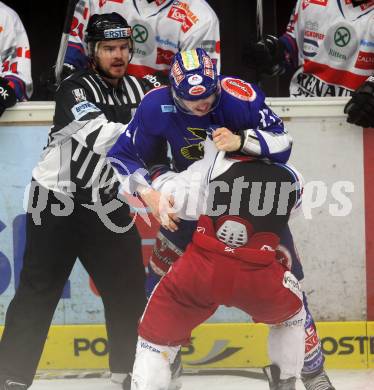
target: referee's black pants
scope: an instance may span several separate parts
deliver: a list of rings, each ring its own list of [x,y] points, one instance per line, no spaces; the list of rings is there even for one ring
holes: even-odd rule
[[[135,227],[122,234],[114,233],[105,226],[94,211],[88,209],[76,203],[70,216],[54,216],[51,211],[51,204],[61,205],[52,192],[48,192],[49,196],[45,210],[41,214],[41,225],[36,225],[30,213],[26,216],[26,245],[23,266],[17,291],[7,310],[4,332],[0,344],[0,377],[17,379],[31,385],[40,359],[54,312],[77,257],[92,278],[101,296],[104,307],[108,339],[109,361],[111,372],[121,373],[131,371],[135,354],[137,335],[137,324],[145,305],[144,278],[144,269],[142,261],[140,237]],[[109,214],[111,221],[118,226],[126,226],[131,222],[128,206],[123,206]]]

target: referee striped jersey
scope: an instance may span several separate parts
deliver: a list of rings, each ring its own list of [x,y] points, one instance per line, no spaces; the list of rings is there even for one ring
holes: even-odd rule
[[[106,161],[106,154],[117,139],[126,129],[126,125],[131,119],[143,96],[150,88],[144,81],[133,76],[126,75],[118,87],[114,88],[103,80],[98,74],[91,70],[81,70],[63,81],[56,94],[56,105],[53,124],[49,134],[48,143],[44,150],[41,159],[33,171],[33,178],[45,188],[71,196],[81,203],[88,203],[95,202],[100,194],[102,200],[109,199],[115,194],[118,184],[111,165]]]

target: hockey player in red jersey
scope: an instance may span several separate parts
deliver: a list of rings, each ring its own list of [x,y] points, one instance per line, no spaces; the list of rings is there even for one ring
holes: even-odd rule
[[[373,32],[374,0],[298,0],[292,15],[285,34],[279,38],[267,35],[259,42],[250,44],[244,56],[248,66],[256,69],[258,73],[268,77],[282,74],[286,69],[294,72],[290,84],[290,96],[297,97],[352,96],[345,108],[348,122],[365,127],[374,127],[374,73]]]
[[[27,34],[21,21],[17,13],[12,9],[0,1],[0,62],[1,66],[0,73],[0,117],[6,109],[15,105],[17,101],[25,101],[29,99],[32,93],[33,85],[31,75],[31,63],[30,48]]]
[[[175,171],[180,172],[191,166],[192,162],[201,158],[206,149],[202,146],[202,142],[212,127],[217,128],[212,137],[219,149],[240,154],[255,159],[285,163],[289,157],[293,141],[284,127],[282,120],[266,105],[263,92],[256,86],[242,80],[222,75],[218,76],[216,70],[204,49],[197,49],[179,53],[175,56],[170,74],[171,87],[160,88],[146,95],[126,131],[107,154],[113,165],[123,180],[123,188],[127,187],[129,193],[138,192],[152,212],[162,225],[156,239],[152,255],[149,262],[149,270],[146,286],[148,295],[174,261],[182,254],[191,240],[196,224],[196,218],[182,218],[176,225],[171,214],[160,218],[159,211],[159,193],[151,189],[142,175],[138,176],[137,171],[148,170],[147,181],[153,174],[148,168],[160,159],[169,142]],[[305,325],[305,335],[309,343],[306,351],[303,378],[307,390],[334,390],[323,368],[324,358],[314,322],[304,296],[304,303],[307,314]],[[289,227],[286,223],[280,234],[281,242],[279,249],[291,267],[292,272],[300,282],[304,277],[301,263],[296,251]],[[310,387],[310,382],[317,383],[317,387]],[[322,380],[324,387],[320,387]]]
[[[277,260],[275,248],[279,245],[279,233],[287,222],[292,209],[300,203],[300,182],[294,170],[283,164],[271,164],[257,160],[238,161],[235,156],[224,157],[224,152],[218,152],[210,139],[205,142],[205,158],[191,165],[187,170],[179,174],[169,172],[157,178],[154,183],[156,189],[168,196],[172,193],[175,199],[180,199],[191,190],[191,179],[199,173],[200,180],[198,205],[205,204],[205,215],[200,217],[191,243],[154,290],[139,325],[139,337],[132,379],[132,390],[164,390],[169,388],[171,376],[170,368],[181,345],[188,343],[192,329],[210,317],[220,304],[237,307],[251,315],[255,322],[262,322],[270,325],[269,342],[269,355],[273,365],[264,368],[273,390],[293,390],[304,363],[304,332],[305,312],[300,286],[295,276]],[[177,207],[179,216],[184,219],[188,202],[183,200]],[[248,185],[241,186],[241,192],[238,197],[236,184],[239,179]],[[234,206],[238,208],[238,215],[229,215]],[[269,190],[268,183],[275,183],[276,191]],[[258,196],[263,200],[260,205],[252,200]],[[258,193],[253,183],[261,183],[261,189]],[[213,190],[223,185],[225,190],[221,192]],[[218,216],[216,210],[227,210]],[[207,181],[210,181],[209,190],[205,189]]]
[[[84,41],[84,32],[90,15],[115,12],[122,14],[133,28],[134,51],[132,60],[128,68],[128,73],[140,77],[163,72],[166,76],[170,66],[172,58],[176,52],[197,47],[204,47],[220,70],[220,44],[219,21],[214,11],[205,0],[186,0],[182,1],[166,0],[110,0],[106,1],[92,0],[81,0],[77,5],[74,13],[65,60],[65,72],[74,69],[79,69],[87,65],[87,53]]]

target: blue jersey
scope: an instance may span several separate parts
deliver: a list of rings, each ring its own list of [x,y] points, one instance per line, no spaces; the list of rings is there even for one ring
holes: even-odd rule
[[[254,130],[259,141],[262,153],[257,158],[264,158],[274,161],[284,163],[288,160],[291,150],[292,140],[284,128],[282,120],[265,104],[265,97],[262,91],[256,86],[235,78],[220,76],[221,93],[219,102],[212,111],[201,117],[187,114],[179,110],[172,99],[170,87],[165,87],[151,91],[143,99],[127,129],[119,138],[108,154],[111,159],[112,163],[120,174],[127,175],[135,172],[140,168],[146,169],[151,165],[156,164],[165,159],[167,146],[169,144],[175,170],[180,171],[184,170],[195,161],[203,157],[203,142],[210,127],[226,127],[236,134],[249,129]],[[118,163],[113,163],[115,159]]]

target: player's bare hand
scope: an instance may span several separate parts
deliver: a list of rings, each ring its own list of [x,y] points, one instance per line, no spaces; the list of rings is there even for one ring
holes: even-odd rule
[[[240,136],[235,134],[225,127],[221,127],[216,129],[213,133],[213,140],[218,150],[229,152],[231,152],[239,150],[241,145],[241,138]]]
[[[174,198],[170,195],[166,195],[149,187],[145,190],[141,191],[140,194],[143,200],[150,209],[153,215],[158,222],[167,230],[174,231],[178,230],[177,222],[178,224],[179,220],[177,216],[173,207],[174,205]]]

